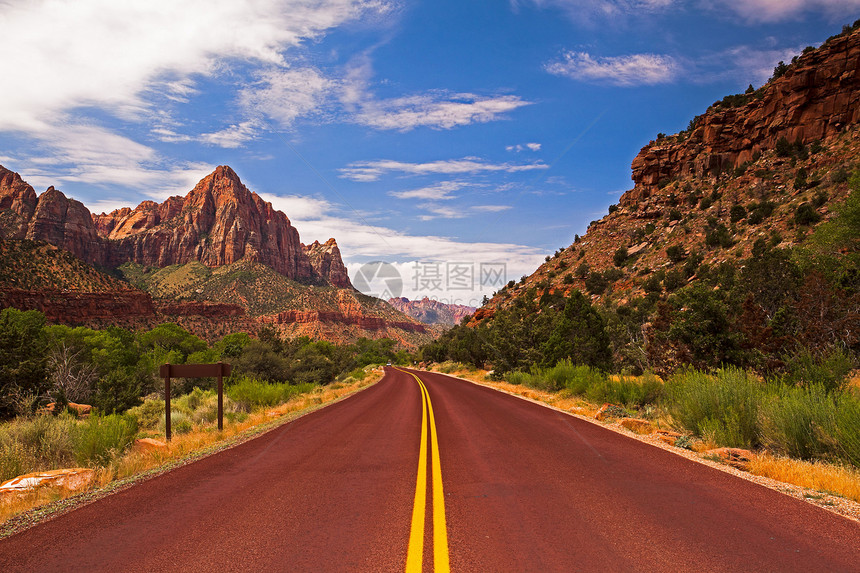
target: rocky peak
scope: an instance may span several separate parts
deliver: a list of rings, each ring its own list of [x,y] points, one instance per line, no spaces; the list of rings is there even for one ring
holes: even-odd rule
[[[323,244],[315,243],[308,247],[301,244],[298,233],[285,214],[245,187],[235,172],[229,166],[220,166],[195,186],[185,197],[173,196],[160,203],[145,201],[133,209],[121,208],[107,214],[91,215],[85,206],[51,187],[39,197],[17,174],[0,167],[0,236],[8,238],[42,240],[67,250],[85,261],[108,267],[115,267],[129,261],[159,267],[198,261],[210,267],[216,267],[243,260],[262,263],[289,278],[306,282],[325,282],[343,288],[352,287],[337,245],[333,238]]]
[[[88,262],[103,265],[107,262],[105,243],[98,233],[88,209],[80,202],[68,198],[52,186],[39,196],[36,207],[28,224],[26,239],[44,241],[70,252],[79,258]]]
[[[352,286],[348,276],[348,272],[342,260],[338,246],[334,238],[331,238],[323,244],[316,241],[309,245],[303,245],[303,249],[310,262],[315,272],[321,279],[335,286],[343,288],[351,288]]]
[[[0,165],[0,234],[13,239],[21,239],[25,237],[27,232],[27,222],[32,218],[37,202],[37,197],[33,188],[21,179],[20,175]]]

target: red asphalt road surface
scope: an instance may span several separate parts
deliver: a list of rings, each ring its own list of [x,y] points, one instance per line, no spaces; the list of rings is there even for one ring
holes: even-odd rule
[[[417,372],[428,388],[438,432],[451,568],[454,572],[685,571],[860,571],[860,525],[808,504],[548,408],[443,375]],[[423,404],[418,384],[411,375],[388,367],[386,376],[377,384],[349,398],[284,425],[256,439],[149,480],[0,541],[0,571],[108,571],[114,573],[129,571],[404,571],[415,492]],[[431,497],[428,491],[423,570],[433,571]]]

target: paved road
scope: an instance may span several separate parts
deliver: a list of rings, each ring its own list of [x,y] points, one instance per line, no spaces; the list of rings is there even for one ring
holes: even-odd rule
[[[0,571],[392,571],[445,569],[480,572],[565,571],[860,571],[860,525],[815,507],[558,412],[449,377],[419,372],[420,383],[411,373],[390,369],[382,381],[350,398],[292,422],[261,437],[106,498],[0,542]]]

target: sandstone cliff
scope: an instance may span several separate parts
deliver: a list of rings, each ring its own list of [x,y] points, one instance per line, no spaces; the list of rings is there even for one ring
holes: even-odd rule
[[[717,102],[704,114],[693,121],[690,130],[649,143],[632,162],[632,172],[635,188],[621,199],[621,205],[631,204],[655,192],[660,184],[686,176],[706,177],[714,176],[748,162],[762,152],[774,149],[779,139],[806,144],[831,138],[860,119],[860,30],[850,34],[832,39],[820,48],[803,53],[783,76],[770,82],[753,93],[734,96],[742,105],[733,108],[730,103]]]

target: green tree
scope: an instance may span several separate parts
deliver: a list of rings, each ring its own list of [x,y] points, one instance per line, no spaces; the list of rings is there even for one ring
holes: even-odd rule
[[[628,257],[628,249],[624,246],[620,246],[615,252],[613,256],[613,263],[619,267],[624,265]]]
[[[46,317],[37,311],[22,311],[12,308],[0,310],[0,418],[8,418],[20,413],[32,412],[50,388],[49,374],[47,366],[48,346],[44,329]]]
[[[724,297],[722,290],[715,290],[707,284],[696,283],[672,296],[669,303],[673,309],[673,314],[668,332],[669,339],[684,345],[690,355],[695,366],[709,368],[717,367],[722,364],[737,364],[739,356],[739,340],[730,318],[731,309]]]
[[[563,313],[555,325],[547,341],[542,345],[543,363],[544,367],[551,367],[563,359],[567,359],[576,364],[582,364],[606,370],[611,369],[612,359],[609,336],[606,331],[606,323],[590,302],[580,291],[573,291],[566,301]]]

